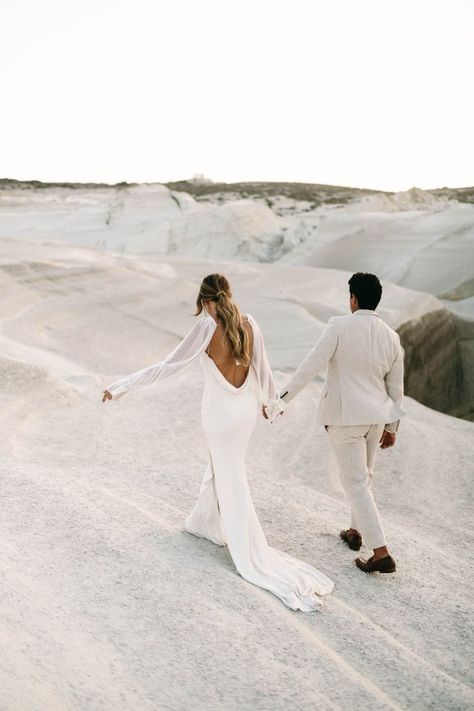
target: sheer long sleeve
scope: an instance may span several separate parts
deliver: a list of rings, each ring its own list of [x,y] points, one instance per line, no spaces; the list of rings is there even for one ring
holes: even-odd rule
[[[248,319],[251,325],[253,333],[253,349],[251,366],[254,372],[258,386],[261,404],[265,405],[268,418],[272,421],[282,412],[285,410],[286,405],[284,401],[280,399],[279,394],[267,356],[263,336],[258,325],[252,316],[248,315]]]
[[[182,371],[207,348],[216,328],[215,320],[209,317],[199,319],[194,326],[174,350],[161,361],[121,378],[106,388],[115,399],[130,390],[144,387],[156,381],[171,377]]]

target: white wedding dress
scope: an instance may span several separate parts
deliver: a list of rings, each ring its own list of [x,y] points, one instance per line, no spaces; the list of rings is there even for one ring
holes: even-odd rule
[[[248,484],[245,466],[245,454],[262,404],[266,404],[270,420],[286,407],[279,397],[267,359],[262,334],[252,316],[247,317],[253,331],[253,350],[251,364],[246,381],[237,389],[226,379],[206,351],[216,328],[215,320],[209,316],[200,319],[180,344],[165,360],[119,380],[107,388],[115,399],[132,388],[137,388],[178,373],[199,356],[205,375],[205,384],[202,402],[202,421],[209,452],[209,462],[202,481],[197,502],[185,523],[186,530],[194,535],[208,539],[219,545],[227,545],[238,573],[246,580],[273,593],[291,609],[309,612],[322,606],[319,596],[332,592],[333,583],[328,577],[310,565],[294,558],[269,546],[255,511]]]

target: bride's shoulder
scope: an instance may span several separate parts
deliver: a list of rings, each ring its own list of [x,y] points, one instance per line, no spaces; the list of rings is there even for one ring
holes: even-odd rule
[[[242,314],[241,319],[242,325],[248,329],[246,330],[252,330],[258,327],[257,326],[255,319],[249,314]]]
[[[214,318],[213,319],[209,314],[197,319],[194,325],[191,330],[197,332],[207,332],[215,328],[217,324]]]
[[[208,314],[203,314],[196,320],[201,323],[209,323],[213,322],[216,323],[216,319],[214,317],[207,313]]]
[[[249,314],[244,314],[246,315],[242,315],[242,326],[247,332],[250,338],[253,344],[254,339],[260,332],[258,325],[253,317]]]
[[[243,315],[242,318],[244,322],[245,323],[249,325],[254,331],[259,329],[259,325],[255,318],[250,314],[246,313],[248,314]]]

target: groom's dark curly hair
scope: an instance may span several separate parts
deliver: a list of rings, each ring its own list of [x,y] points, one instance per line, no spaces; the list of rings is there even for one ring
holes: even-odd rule
[[[359,308],[366,309],[375,310],[381,299],[382,293],[382,286],[377,276],[373,274],[358,272],[353,275],[349,280],[349,284],[350,294],[357,297]]]

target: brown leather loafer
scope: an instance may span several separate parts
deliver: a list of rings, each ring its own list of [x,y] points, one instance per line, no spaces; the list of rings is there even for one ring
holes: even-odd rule
[[[362,539],[360,535],[352,533],[348,530],[342,530],[338,536],[347,544],[350,549],[355,551],[359,551],[362,545]]]
[[[375,560],[374,556],[367,560],[358,558],[354,561],[359,569],[366,573],[372,573],[376,572],[383,573],[394,573],[396,570],[396,564],[393,558],[389,555],[382,558]]]

